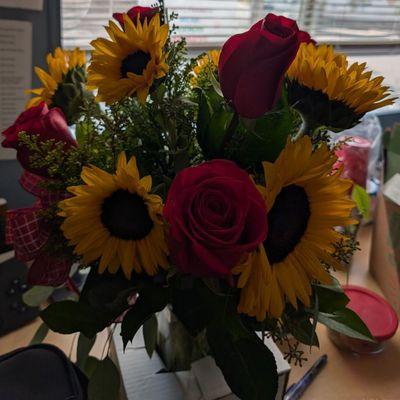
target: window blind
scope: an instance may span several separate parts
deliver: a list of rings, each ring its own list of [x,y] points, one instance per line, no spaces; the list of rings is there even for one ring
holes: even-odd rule
[[[315,38],[319,41],[341,44],[363,45],[364,44],[400,44],[400,0],[306,0],[302,2],[299,12],[300,21],[303,27],[312,33]]]
[[[164,0],[169,12],[176,12],[180,15],[176,23],[179,27],[177,35],[186,37],[190,49],[205,49],[221,46],[229,36],[247,30],[251,24],[270,12],[296,19],[300,27],[310,32],[316,40],[338,44],[360,45],[373,44],[400,44],[400,0]],[[136,4],[131,0],[62,0],[62,42],[64,47],[69,48],[79,46],[84,49],[90,49],[89,42],[99,36],[106,36],[103,27],[111,17],[112,13],[125,11]],[[140,5],[150,6],[155,0],[140,1]]]

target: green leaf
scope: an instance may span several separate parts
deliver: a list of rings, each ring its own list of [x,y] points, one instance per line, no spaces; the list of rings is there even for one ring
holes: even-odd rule
[[[210,70],[208,76],[209,74],[209,79],[216,93],[222,98],[223,98],[223,95],[220,84],[217,80],[214,73]]]
[[[83,370],[85,374],[88,378],[90,380],[94,373],[97,367],[100,362],[100,360],[92,356],[88,356],[84,365]]]
[[[130,281],[118,274],[113,275],[106,273],[100,275],[93,267],[94,272],[90,272],[78,302],[69,300],[54,303],[41,312],[41,317],[49,326],[53,330],[57,332],[67,334],[75,332],[81,332],[86,336],[90,338],[108,326],[127,309],[129,308],[128,299],[129,294],[134,290]]]
[[[46,337],[49,331],[49,327],[44,323],[41,323],[33,337],[30,342],[30,345],[41,344]]]
[[[241,324],[238,315],[237,319],[233,317],[212,325],[207,330],[207,338],[213,355],[225,378],[233,393],[243,400],[274,400],[278,389],[278,378],[276,362],[272,353],[257,336],[257,335],[246,330]]]
[[[354,184],[352,192],[352,197],[359,211],[365,220],[370,219],[371,203],[370,198],[368,194],[364,188],[356,184]]]
[[[50,297],[54,290],[54,288],[49,286],[34,286],[31,288],[23,294],[22,298],[25,304],[31,307],[37,307],[43,304]]]
[[[214,113],[210,119],[209,125],[206,136],[205,140],[205,144],[207,151],[208,156],[212,157],[219,154],[224,139],[228,128],[233,116],[233,113],[224,109],[221,109]]]
[[[154,313],[144,322],[143,327],[143,334],[145,345],[146,351],[150,358],[151,358],[155,350],[157,344],[158,332],[158,322],[156,317]]]
[[[118,369],[110,358],[107,357],[103,360],[99,361],[89,381],[88,388],[88,400],[118,400],[119,396],[120,384],[120,375]]]
[[[213,88],[206,91],[201,89],[197,91],[198,95],[198,104],[199,102],[196,128],[197,126],[197,137],[199,144],[203,151],[204,155],[208,158],[212,158],[220,153],[222,144],[227,130],[234,114],[226,108],[223,98],[220,97]]]
[[[40,315],[42,319],[53,331],[64,334],[69,334],[77,332],[81,332],[88,337],[93,337],[98,332],[104,329],[108,325],[104,325],[104,321],[100,318],[98,314],[94,313],[92,308],[87,304],[75,302],[70,300],[57,302],[52,304],[42,311]]]
[[[89,134],[93,128],[89,123],[85,122],[81,122],[76,125],[76,132],[75,130],[76,139],[79,145],[81,145],[85,143]]]
[[[343,334],[353,338],[374,342],[375,341],[366,325],[357,314],[353,311],[347,308],[344,308],[334,313],[327,313],[319,312],[317,317],[319,322],[325,325],[329,328],[335,331]]]
[[[288,325],[290,331],[297,340],[302,343],[311,346],[319,346],[319,342],[313,325],[310,320],[310,316],[304,316],[303,318],[295,319],[291,319]]]
[[[88,304],[92,307],[100,312],[118,316],[128,307],[127,298],[135,289],[133,283],[127,279],[121,271],[115,274],[112,274],[106,271],[100,275],[96,268],[92,268],[89,274],[81,294],[80,301]]]
[[[202,331],[225,311],[226,297],[217,295],[208,285],[205,280],[192,279],[190,283],[180,281],[180,285],[176,284],[172,293],[172,298],[171,302],[174,313],[182,323],[190,334],[194,337],[198,335]]]
[[[267,114],[262,117],[252,121],[241,119],[241,123],[239,128],[231,143],[231,158],[244,168],[254,164],[258,164],[263,161],[274,162],[286,144],[288,135],[293,131],[293,117],[290,109],[281,105],[281,107]]]
[[[88,358],[90,352],[96,340],[96,336],[94,336],[90,338],[87,337],[81,333],[79,336],[77,347],[77,353],[76,362],[77,366],[83,369],[85,365]]]
[[[200,146],[204,151],[205,147],[205,143],[209,122],[213,111],[211,106],[209,100],[203,90],[198,90],[198,104],[197,125],[196,123],[197,130],[196,132],[198,141]]]
[[[170,293],[168,289],[157,286],[150,286],[140,291],[139,296],[136,302],[127,313],[124,318],[121,325],[121,333],[124,348],[126,348],[128,342],[132,340],[139,329],[145,322],[149,318],[155,313],[163,310],[170,300]]]
[[[339,310],[344,309],[349,302],[349,299],[346,295],[341,287],[325,285],[315,284],[313,287],[315,291],[315,294],[318,298],[318,311],[326,313],[333,313]]]

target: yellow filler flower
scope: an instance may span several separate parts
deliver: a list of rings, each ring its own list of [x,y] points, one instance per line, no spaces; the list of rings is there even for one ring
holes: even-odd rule
[[[191,82],[192,86],[197,86],[203,75],[208,74],[208,72],[216,72],[218,68],[219,61],[221,50],[214,50],[209,51],[202,56],[198,59],[196,65],[192,71],[192,77]]]
[[[340,265],[332,255],[335,243],[341,240],[342,235],[333,228],[358,223],[350,217],[354,204],[348,195],[352,181],[340,178],[340,171],[332,172],[332,166],[337,159],[324,143],[313,152],[311,140],[307,135],[294,142],[289,141],[275,163],[263,162],[266,187],[259,187],[266,201],[268,212],[268,232],[266,240],[245,262],[235,267],[234,273],[239,274],[238,287],[242,289],[238,311],[255,317],[261,321],[267,316],[277,318],[281,316],[287,301],[297,308],[298,299],[306,306],[310,306],[311,282],[314,280],[327,284],[331,283],[331,277],[324,267],[323,262],[340,269]]]
[[[90,43],[93,47],[91,64],[88,69],[88,84],[90,88],[98,88],[97,101],[104,101],[109,105],[126,97],[136,95],[140,102],[144,103],[155,80],[164,77],[168,70],[164,49],[168,36],[168,24],[160,25],[160,14],[154,15],[148,23],[147,19],[142,23],[138,17],[134,23],[128,15],[124,13],[124,30],[111,20],[106,28],[111,40],[99,38]]]
[[[26,108],[39,105],[44,100],[49,107],[53,102],[53,98],[59,85],[64,82],[64,80],[68,73],[76,68],[85,68],[86,60],[85,52],[76,47],[73,51],[68,51],[62,50],[59,46],[54,50],[54,55],[51,53],[48,54],[46,59],[48,67],[48,73],[39,67],[35,67],[35,72],[42,83],[43,87],[26,91],[27,93],[31,93],[37,96],[31,98],[27,103]]]
[[[150,176],[146,176],[140,179],[135,159],[133,156],[127,164],[125,153],[119,155],[116,173],[112,175],[94,166],[84,167],[81,176],[85,184],[67,188],[74,196],[60,202],[61,214],[65,219],[61,227],[65,236],[75,248],[75,252],[83,257],[84,263],[89,264],[100,259],[99,268],[101,274],[106,268],[113,274],[121,267],[126,277],[130,279],[133,270],[137,273],[144,272],[149,275],[156,275],[158,267],[167,268],[167,245],[165,239],[162,217],[162,200],[159,196],[149,193],[152,185],[152,180]]]
[[[354,63],[349,66],[346,55],[335,52],[333,46],[327,45],[321,45],[317,46],[312,43],[307,44],[303,43],[300,47],[295,60],[287,71],[289,100],[307,118],[319,125],[324,125],[336,129],[346,129],[356,124],[365,113],[393,103],[396,98],[390,97],[389,86],[381,86],[384,78],[380,76],[372,78],[372,72],[366,70],[366,63]]]

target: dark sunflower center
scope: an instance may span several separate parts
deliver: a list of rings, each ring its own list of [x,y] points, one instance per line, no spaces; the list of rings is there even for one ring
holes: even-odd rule
[[[308,87],[300,83],[296,80],[288,80],[288,95],[290,104],[314,124],[319,126],[323,125],[342,130],[350,128],[358,123],[363,114],[356,114],[354,109],[341,100],[331,100],[328,95],[320,90],[316,90]]]
[[[283,188],[275,200],[274,205],[268,214],[268,236],[264,243],[269,262],[273,264],[281,261],[285,259],[287,255],[291,253],[295,247],[300,241],[306,229],[310,215],[310,209],[308,197],[305,191],[301,186],[294,185],[290,185]]]
[[[146,205],[142,197],[136,194],[133,194],[125,190],[120,189],[115,192],[109,197],[104,200],[102,205],[101,220],[104,225],[111,235],[126,240],[139,240],[147,236],[153,227],[153,222],[150,216]]]
[[[130,72],[139,75],[141,75],[143,71],[146,67],[151,58],[149,54],[142,51],[137,51],[131,54],[130,54],[121,62],[120,73],[122,78],[126,78],[129,71]]]

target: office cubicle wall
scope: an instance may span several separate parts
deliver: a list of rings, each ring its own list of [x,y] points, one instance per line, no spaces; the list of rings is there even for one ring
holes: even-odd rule
[[[56,47],[60,45],[60,0],[43,0],[43,6],[41,10],[30,9],[25,7],[35,8],[31,4],[39,4],[42,2],[35,0],[24,1],[18,0],[14,0],[13,2],[0,0],[0,20],[28,21],[32,23],[32,66],[38,66],[45,68],[45,58],[47,53],[51,51]],[[6,198],[9,208],[21,207],[31,204],[32,198],[19,187],[18,178],[22,170],[15,159],[2,159],[0,151],[0,198]],[[32,74],[32,87],[40,87],[40,83],[35,75],[36,74]],[[13,5],[21,8],[2,7],[2,4]],[[15,110],[16,117],[22,110]],[[7,158],[11,158],[9,154]],[[0,76],[0,79],[5,78]]]

